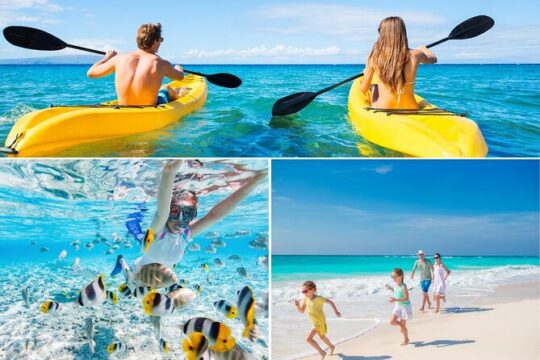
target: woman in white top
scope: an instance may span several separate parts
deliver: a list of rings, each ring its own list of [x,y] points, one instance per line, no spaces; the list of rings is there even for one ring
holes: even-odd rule
[[[434,257],[435,263],[433,266],[434,284],[434,293],[433,295],[436,306],[435,312],[439,312],[440,308],[440,300],[446,301],[446,280],[451,272],[442,262],[440,253],[435,253]]]

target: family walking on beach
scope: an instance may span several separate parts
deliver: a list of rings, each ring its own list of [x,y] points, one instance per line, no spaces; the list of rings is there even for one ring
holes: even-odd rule
[[[327,354],[314,339],[316,334],[327,345],[331,356],[336,348],[326,336],[328,330],[323,305],[327,304],[331,306],[337,317],[342,317],[333,301],[317,294],[316,284],[312,281],[305,281],[302,286],[303,302],[295,298],[294,303],[297,309],[301,313],[307,312],[313,326],[308,335],[306,341],[321,355],[321,360],[325,358]],[[446,280],[451,271],[443,264],[440,253],[435,253],[434,257],[435,263],[425,258],[425,253],[420,249],[417,253],[418,259],[414,264],[410,276],[413,281],[416,270],[420,272],[420,286],[422,290],[422,304],[419,311],[424,311],[426,303],[431,310],[432,304],[429,298],[429,289],[433,281],[433,300],[436,304],[435,313],[440,312],[440,300],[446,301]],[[390,275],[395,285],[385,284],[385,288],[393,292],[393,296],[389,300],[394,306],[389,323],[394,326],[399,326],[403,337],[402,345],[409,345],[408,330],[406,324],[413,316],[412,307],[408,292],[414,288],[408,288],[404,280],[404,271],[400,268],[395,268]]]

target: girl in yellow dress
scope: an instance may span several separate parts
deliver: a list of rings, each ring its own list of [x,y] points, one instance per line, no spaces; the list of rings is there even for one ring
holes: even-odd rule
[[[295,298],[295,306],[300,313],[304,313],[307,308],[308,315],[314,327],[310,332],[306,340],[312,346],[318,351],[321,356],[321,360],[324,359],[327,353],[323,351],[319,344],[314,340],[314,336],[318,334],[321,340],[329,347],[330,355],[333,355],[335,347],[326,336],[327,330],[326,318],[323,309],[323,305],[326,303],[332,307],[337,317],[341,317],[341,313],[337,309],[336,305],[330,300],[316,294],[316,284],[312,281],[307,281],[303,283],[302,292],[304,295],[304,301],[301,306],[299,300]]]

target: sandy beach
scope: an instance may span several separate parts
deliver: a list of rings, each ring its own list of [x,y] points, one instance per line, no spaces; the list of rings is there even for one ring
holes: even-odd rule
[[[414,313],[415,318],[408,325],[411,344],[407,346],[400,346],[401,336],[397,328],[383,323],[365,334],[337,345],[334,356],[327,356],[326,359],[371,360],[396,359],[404,360],[424,358],[451,359],[507,359],[516,358],[525,359],[540,359],[540,281],[523,284],[498,287],[493,296],[481,297],[466,307],[453,307],[444,309],[440,315],[430,312],[421,313],[417,308]],[[309,356],[302,359],[319,359],[319,356]]]

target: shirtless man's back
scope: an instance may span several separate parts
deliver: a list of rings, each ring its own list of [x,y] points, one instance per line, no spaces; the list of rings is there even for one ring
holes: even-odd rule
[[[89,69],[87,75],[92,78],[107,76],[115,71],[115,87],[120,105],[156,105],[160,88],[164,77],[166,76],[174,80],[182,80],[185,76],[180,66],[173,67],[170,62],[164,60],[156,54],[163,40],[160,25],[147,24],[140,27],[137,41],[139,49],[129,53],[119,55],[115,52],[108,52],[106,56]],[[168,97],[167,101],[174,100],[175,92],[167,88]]]

